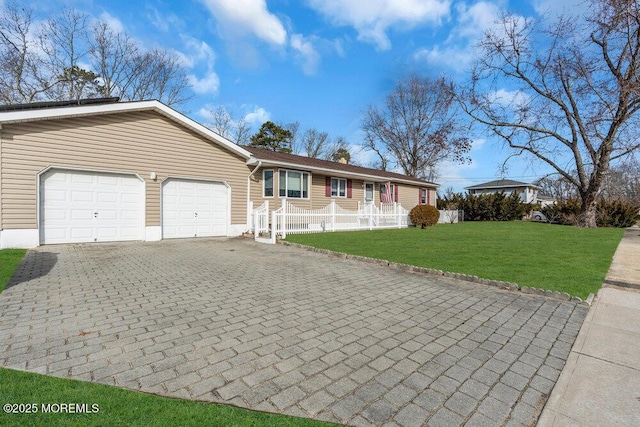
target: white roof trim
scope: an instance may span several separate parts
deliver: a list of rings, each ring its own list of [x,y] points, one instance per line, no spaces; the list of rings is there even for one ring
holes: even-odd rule
[[[304,170],[320,172],[324,174],[336,176],[344,176],[353,177],[366,180],[378,182],[387,182],[389,181],[408,184],[416,186],[440,188],[440,185],[435,183],[416,181],[392,177],[386,177],[361,173],[345,171],[334,169],[317,167],[286,162],[266,160],[262,159],[262,167],[275,166],[279,166],[301,170]],[[252,160],[247,161],[247,164],[255,164],[259,158],[254,155]]]
[[[144,111],[155,111],[214,142],[247,159],[253,157],[251,153],[232,142],[164,104],[156,100],[138,101],[104,104],[71,106],[21,110],[0,112],[0,125],[5,124],[33,121],[50,120],[116,113]]]

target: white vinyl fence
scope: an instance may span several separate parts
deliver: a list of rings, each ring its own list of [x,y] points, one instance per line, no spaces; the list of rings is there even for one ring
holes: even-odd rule
[[[457,210],[439,210],[440,214],[439,218],[438,223],[458,223],[459,221],[459,211]]]
[[[373,204],[363,204],[359,203],[356,211],[351,211],[343,208],[333,201],[323,208],[314,210],[297,207],[284,199],[280,208],[271,212],[271,229],[270,242],[274,244],[278,236],[285,238],[287,234],[313,233],[322,232],[354,230],[368,230],[388,228],[403,228],[409,225],[408,211],[398,203],[382,204],[379,208]],[[253,222],[254,232],[257,241],[260,233],[265,233],[265,225],[268,220],[268,207],[264,205],[253,211]]]

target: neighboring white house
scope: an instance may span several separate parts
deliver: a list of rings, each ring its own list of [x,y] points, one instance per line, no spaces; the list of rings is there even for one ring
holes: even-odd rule
[[[477,195],[484,194],[491,194],[503,192],[506,194],[511,194],[515,191],[524,203],[539,203],[538,191],[542,188],[533,184],[507,179],[500,179],[468,187],[465,187],[469,194]]]

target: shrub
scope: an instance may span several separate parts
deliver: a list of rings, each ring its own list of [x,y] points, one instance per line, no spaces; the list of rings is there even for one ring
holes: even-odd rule
[[[611,201],[607,200],[601,200],[596,205],[597,211],[596,222],[599,227],[612,227],[625,228],[633,226],[639,218],[638,212],[640,207],[635,206],[628,202],[621,200],[615,200]]]
[[[508,195],[503,192],[498,193],[474,195],[468,194],[464,196],[460,193],[438,199],[438,204],[439,208],[444,208],[453,205],[457,206],[457,209],[464,211],[464,217],[465,221],[509,221],[522,219],[524,215],[532,210],[532,205],[522,202],[518,194],[514,192]]]
[[[638,211],[639,207],[622,200],[608,200],[602,199],[597,202],[596,207],[597,210],[596,221],[598,227],[615,227],[624,228],[629,227],[635,224],[639,218]],[[579,199],[570,199],[565,201],[558,201],[555,205],[547,206],[541,210],[550,221],[560,223],[566,225],[579,225],[581,216],[580,212],[582,203]]]
[[[431,205],[417,205],[411,210],[409,215],[412,222],[417,226],[419,225],[423,229],[426,227],[435,225],[439,219],[440,213],[437,208]]]

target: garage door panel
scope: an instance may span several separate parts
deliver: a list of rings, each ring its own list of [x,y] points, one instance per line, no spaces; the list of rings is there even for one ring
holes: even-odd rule
[[[163,183],[162,196],[162,226],[164,238],[219,236],[227,236],[228,210],[228,190],[224,184],[213,182],[177,179],[170,179]]]
[[[71,243],[103,241],[142,240],[144,235],[144,186],[140,179],[132,175],[117,174],[83,171],[54,170],[47,171],[41,178],[41,217],[42,243]]]

